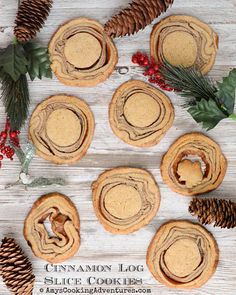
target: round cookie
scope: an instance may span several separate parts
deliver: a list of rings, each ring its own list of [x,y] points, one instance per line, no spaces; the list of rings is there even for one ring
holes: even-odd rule
[[[118,88],[113,96],[109,109],[109,117],[111,128],[116,135],[125,142],[131,145],[139,147],[148,147],[156,145],[160,141],[171,126],[172,126],[174,118],[174,109],[168,97],[157,89],[144,82],[136,80],[132,80],[123,84]]]
[[[52,96],[45,100],[36,107],[32,114],[29,125],[29,136],[36,148],[37,154],[44,159],[57,164],[61,164],[72,163],[80,160],[85,154],[91,143],[95,126],[93,114],[88,106],[85,102],[74,96],[62,95],[55,95],[57,96]]]
[[[76,208],[69,198],[59,193],[52,193],[40,197],[34,204],[25,220],[24,227],[24,236],[29,245],[32,249],[34,255],[51,263],[60,263],[75,255],[79,248],[80,244],[80,225],[79,216]],[[53,236],[50,235],[47,230],[44,223],[46,220],[50,220]]]
[[[179,288],[188,289],[199,288],[207,282],[214,273],[217,267],[219,259],[219,252],[217,244],[213,236],[202,226],[188,221],[171,221],[166,223],[159,228],[148,249],[147,256],[147,265],[154,277],[161,283],[171,288]]]
[[[174,191],[187,196],[191,196],[208,192],[217,188],[223,180],[227,169],[227,162],[218,144],[208,137],[201,133],[190,133],[182,136],[174,142],[162,159],[161,170],[162,177],[165,183]]]
[[[51,68],[59,80],[66,85],[77,86],[94,86],[106,80],[112,73],[118,61],[118,55],[117,50],[110,37],[105,34],[103,26],[101,24],[94,20],[86,18],[78,18],[65,23],[64,25],[60,26],[53,36],[49,44],[49,51],[51,62]]]
[[[152,175],[148,172],[146,170],[134,168],[124,168],[121,167],[106,171],[99,176],[97,180],[92,184],[93,198],[93,203],[96,214],[99,220],[106,230],[116,234],[128,234],[135,231],[148,224],[154,217],[159,209],[160,201],[160,194],[159,189]]]
[[[173,15],[162,20],[154,26],[151,36],[150,44],[151,56],[157,61],[163,63],[166,59],[171,65],[187,67],[195,66],[204,74],[208,73],[214,65],[216,55],[218,47],[218,36],[209,26],[198,19],[191,16],[181,15]]]

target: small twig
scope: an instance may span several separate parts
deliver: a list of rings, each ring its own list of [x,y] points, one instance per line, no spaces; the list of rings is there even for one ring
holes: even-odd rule
[[[29,143],[26,148],[26,152],[25,152],[19,147],[14,146],[15,152],[21,164],[21,169],[18,180],[16,182],[6,185],[5,189],[8,189],[14,186],[20,185],[24,185],[26,187],[24,188],[31,187],[43,187],[53,185],[63,186],[67,184],[66,183],[64,179],[60,178],[49,178],[41,177],[35,178],[31,177],[28,171],[29,171],[29,166],[35,154],[35,147],[31,144]]]

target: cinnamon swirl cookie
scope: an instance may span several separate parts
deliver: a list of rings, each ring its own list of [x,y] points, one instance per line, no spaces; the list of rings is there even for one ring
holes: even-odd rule
[[[51,263],[60,263],[75,255],[79,248],[80,244],[80,225],[79,216],[76,208],[69,198],[59,193],[51,193],[41,197],[35,202],[26,219],[24,225],[24,234],[25,238],[35,255],[36,256]],[[53,237],[49,234],[45,224],[47,220],[51,223],[51,228],[53,233]]]
[[[148,147],[156,145],[163,137],[168,130],[172,125],[174,118],[174,109],[168,97],[157,89],[144,82],[136,80],[131,80],[121,85],[116,91],[110,104],[109,115],[110,124],[113,131],[118,137],[128,144],[139,147]]]
[[[117,50],[110,37],[105,34],[103,26],[94,20],[85,18],[79,18],[69,21],[60,27],[53,36],[49,44],[49,52],[52,64],[51,67],[58,79],[64,84],[74,86],[94,86],[104,81],[110,76],[114,69],[118,59]]]
[[[207,282],[214,273],[217,267],[219,258],[219,252],[217,244],[213,236],[203,227],[201,225],[186,221],[170,221],[159,228],[149,247],[147,254],[147,264],[154,277],[161,283],[171,288],[184,288],[189,289],[198,288]]]
[[[208,137],[200,133],[190,133],[182,136],[172,145],[162,159],[161,172],[163,179],[170,188],[174,191],[181,194],[190,196],[208,192],[217,188],[223,180],[227,169],[227,162],[218,144]]]
[[[94,124],[95,126],[93,115],[87,104],[78,98],[76,97],[65,95],[57,95],[48,98],[38,105],[32,114],[29,125],[29,136],[36,148],[38,155],[51,162],[58,164],[62,164],[75,162],[81,159],[85,154],[91,143],[94,131]]]
[[[188,67],[195,66],[204,74],[210,71],[214,64],[218,46],[218,36],[208,25],[193,17],[184,15],[174,15],[166,18],[158,23],[153,29],[151,36],[151,56],[157,61],[162,63],[165,59],[171,64],[175,66],[180,66]]]
[[[92,185],[93,197],[93,203],[96,214],[100,222],[101,222],[105,229],[115,234],[127,234],[135,231],[148,224],[154,217],[159,209],[160,201],[160,196],[159,189],[152,175],[148,172],[142,169],[132,168],[117,168],[103,172],[99,177]]]

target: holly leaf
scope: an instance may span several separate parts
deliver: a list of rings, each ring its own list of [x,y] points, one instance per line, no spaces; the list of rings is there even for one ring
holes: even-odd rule
[[[52,73],[50,65],[51,64],[47,48],[41,46],[39,43],[35,42],[26,42],[28,43],[24,44],[24,48],[27,54],[27,56],[29,63],[27,67],[28,72],[32,81],[36,78],[42,79],[42,77],[52,78]]]
[[[201,99],[201,101],[197,102],[196,103],[196,104],[188,109],[188,111],[196,122],[198,123],[202,123],[203,128],[207,129],[208,130],[212,129],[222,120],[228,117],[227,116],[222,110],[221,110],[213,99],[205,100],[206,99]]]
[[[24,47],[20,44],[11,44],[1,52],[0,59],[0,69],[4,72],[10,75],[13,80],[16,81],[19,79],[22,74],[26,74],[27,72],[27,68],[28,62],[25,56]]]
[[[224,80],[220,83],[217,83],[218,87],[218,91],[217,91],[216,95],[220,103],[222,103],[225,107],[229,115],[233,113],[234,111],[235,100],[236,80],[236,69],[234,69],[230,71],[228,76],[222,79]]]

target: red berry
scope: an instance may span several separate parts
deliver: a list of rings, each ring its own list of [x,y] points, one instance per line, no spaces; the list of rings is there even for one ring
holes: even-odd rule
[[[159,70],[159,66],[157,65],[155,65],[154,68],[155,71],[158,71]]]
[[[138,60],[136,56],[133,56],[132,58],[132,62],[136,64],[138,63]]]
[[[150,68],[148,71],[149,75],[153,75],[155,72],[153,68]]]
[[[3,148],[2,147],[1,152],[3,155],[6,154],[5,148]]]
[[[7,137],[7,133],[4,131],[2,131],[0,135],[0,137],[4,138],[5,140]]]
[[[16,132],[12,131],[10,133],[10,138],[16,138],[17,134]]]
[[[154,76],[158,79],[161,79],[163,77],[158,73]]]
[[[0,161],[3,160],[3,155],[0,155]]]

